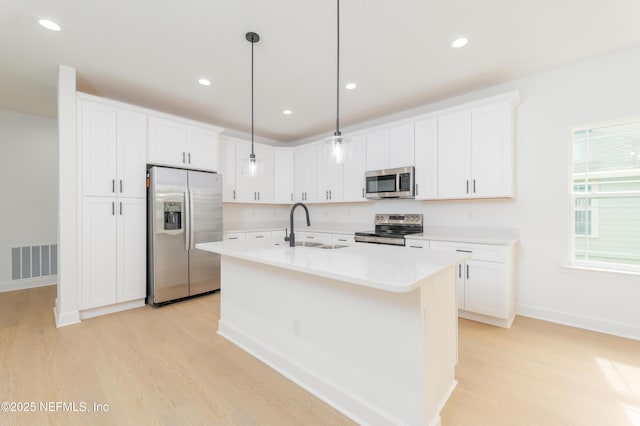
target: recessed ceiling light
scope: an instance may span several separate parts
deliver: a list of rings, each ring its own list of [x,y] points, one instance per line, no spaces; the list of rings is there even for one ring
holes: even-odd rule
[[[39,19],[38,22],[41,26],[52,31],[60,31],[61,27],[56,23],[50,20],[46,19]]]
[[[354,83],[353,82],[346,84],[345,87],[347,90],[352,90],[356,88],[358,86]]]
[[[468,39],[463,37],[461,37],[453,41],[452,46],[452,47],[457,48],[463,47],[464,46],[468,43]]]
[[[198,80],[198,83],[204,86],[210,86],[211,84],[211,83],[208,79],[202,78]]]
[[[288,109],[286,109],[281,112],[285,115],[291,115],[292,113],[292,111]]]

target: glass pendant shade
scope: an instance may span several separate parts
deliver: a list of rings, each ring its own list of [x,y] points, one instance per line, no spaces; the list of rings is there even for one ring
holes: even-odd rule
[[[328,163],[342,164],[351,157],[350,146],[349,144],[350,140],[339,133],[337,133],[325,140],[325,161],[330,162]]]
[[[249,175],[252,177],[256,177],[258,173],[258,166],[256,161],[255,154],[251,154],[249,161],[248,167],[249,171]]]

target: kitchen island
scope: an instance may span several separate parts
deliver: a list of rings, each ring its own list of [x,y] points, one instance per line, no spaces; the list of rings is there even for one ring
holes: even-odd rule
[[[379,424],[436,425],[440,423],[439,413],[456,385],[454,370],[457,362],[457,320],[455,266],[466,258],[465,254],[431,250],[422,251],[372,244],[358,244],[346,247],[325,246],[311,247],[304,246],[290,247],[279,239],[237,240],[198,244],[196,248],[221,254],[221,311],[218,333],[264,362],[360,424]]]

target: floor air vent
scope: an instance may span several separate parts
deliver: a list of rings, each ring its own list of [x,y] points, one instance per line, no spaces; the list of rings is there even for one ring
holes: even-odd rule
[[[49,276],[57,274],[57,244],[52,244],[48,245],[44,245],[15,247],[11,248],[12,270],[12,280],[16,280]]]

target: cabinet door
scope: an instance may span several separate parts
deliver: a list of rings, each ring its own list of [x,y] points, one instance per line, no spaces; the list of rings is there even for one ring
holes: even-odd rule
[[[258,174],[254,179],[257,184],[256,188],[257,194],[257,201],[264,204],[273,203],[274,195],[274,155],[273,148],[262,145],[255,145],[254,150],[258,163]]]
[[[505,297],[506,273],[504,264],[480,261],[467,260],[463,274],[465,275],[464,296],[464,308],[465,310],[495,317],[506,318],[505,305]]]
[[[132,111],[122,110],[117,110],[117,175],[116,190],[119,197],[138,197],[142,198],[146,197],[146,152],[147,130],[147,120],[146,115]]]
[[[186,126],[180,123],[155,117],[149,117],[148,162],[152,164],[177,166],[178,167],[186,167],[187,156],[186,149]]]
[[[294,200],[304,202],[312,202],[316,201],[316,182],[317,178],[316,145],[313,145],[296,148],[294,152]]]
[[[215,171],[219,171],[218,154],[218,132],[202,127],[188,126],[186,129],[186,159],[188,167],[200,170]]]
[[[413,124],[410,124],[389,128],[388,150],[388,167],[393,168],[411,166],[415,165],[414,156],[414,128]]]
[[[355,136],[348,145],[347,154],[343,166],[344,183],[343,190],[343,199],[348,202],[361,201],[365,201],[365,185],[366,159],[366,135]]]
[[[118,198],[117,203],[116,221],[117,225],[117,291],[116,298],[118,303],[146,297],[146,198]]]
[[[472,166],[471,170],[473,194],[474,197],[513,197],[513,154],[511,105],[507,102],[503,102],[472,109],[472,116]]]
[[[92,102],[82,101],[82,120],[81,135],[79,143],[82,156],[82,194],[97,196],[115,196],[116,186],[116,169],[117,131],[116,108]]]
[[[389,134],[388,130],[379,131],[377,132],[366,134],[366,170],[376,170],[388,168],[389,162]]]
[[[438,117],[438,198],[468,198],[470,194],[470,179],[469,175],[471,163],[471,130],[471,111],[462,111]]]
[[[232,202],[236,201],[236,142],[226,140],[221,142],[220,146],[221,158],[222,162],[221,172],[223,176],[223,202]]]
[[[319,144],[316,151],[317,165],[317,191],[318,201],[325,202],[335,202],[343,200],[343,184],[344,178],[343,171],[344,167],[343,164],[338,164],[330,160],[331,156],[328,151],[329,147],[325,144]]]
[[[436,118],[431,118],[415,123],[415,163],[416,199],[438,199],[438,123]]]
[[[251,177],[249,170],[249,157],[251,152],[251,148],[249,144],[240,143],[236,143],[236,183],[235,196],[236,201],[243,203],[250,203],[257,202],[257,194],[258,188],[257,181],[260,177]],[[263,161],[256,155],[256,159],[259,161]]]
[[[274,154],[274,202],[286,204],[294,202],[294,152],[290,149],[275,149]]]
[[[117,278],[116,269],[117,265],[116,254],[117,249],[116,244],[116,203],[115,198],[107,197],[82,197],[82,235],[81,256],[82,260],[81,273],[81,308],[86,309],[113,304],[117,302],[116,293],[116,286]],[[141,261],[144,269],[144,257]]]

